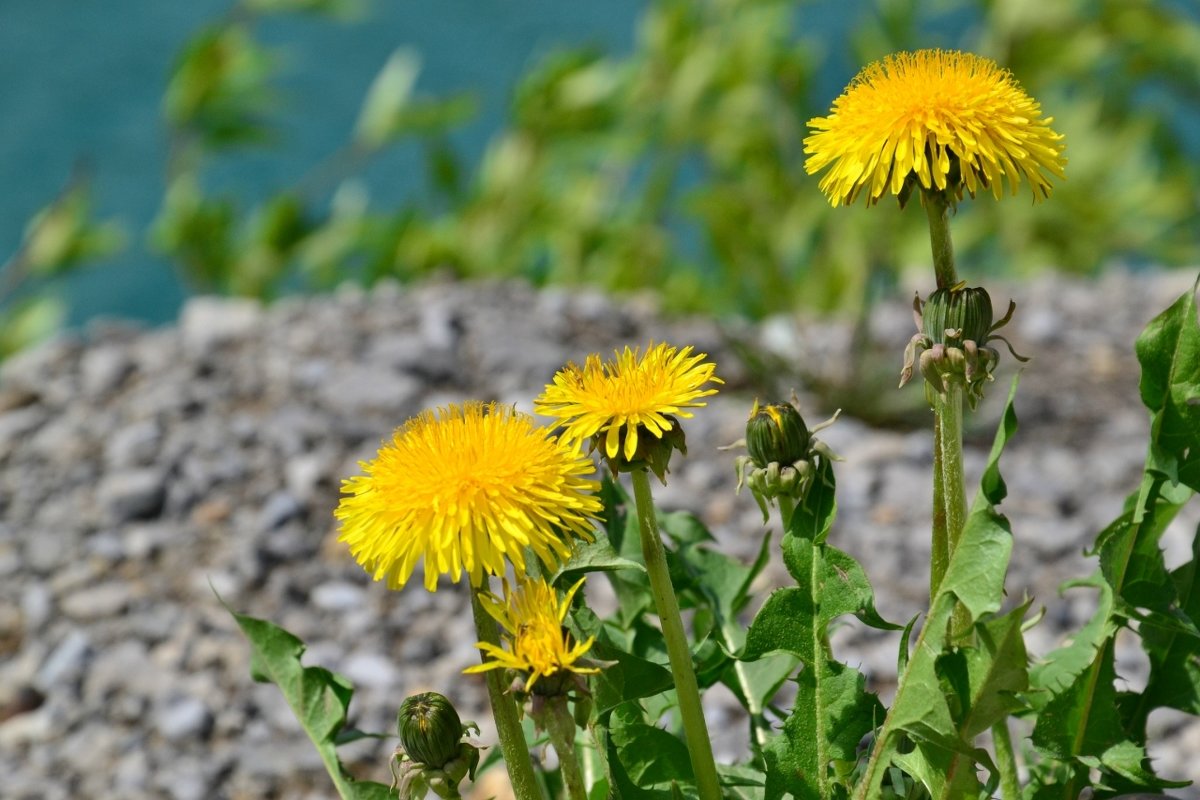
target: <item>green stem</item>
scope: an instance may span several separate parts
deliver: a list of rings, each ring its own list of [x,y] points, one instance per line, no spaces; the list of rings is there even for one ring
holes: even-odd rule
[[[758,699],[745,662],[736,660],[733,667],[735,677],[741,689],[745,700],[752,742],[760,749],[766,746],[772,732],[772,725],[765,715],[765,709]],[[745,642],[744,627],[740,626],[737,620],[722,620],[720,631],[723,645],[732,652],[739,651]]]
[[[931,549],[930,596],[932,602],[961,536],[966,516],[966,498],[963,473],[962,440],[962,387],[952,380],[946,382],[946,394],[934,400],[934,442],[933,519]],[[950,288],[958,283],[949,224],[949,200],[945,192],[925,191],[923,197],[928,220],[935,275],[938,288]],[[964,609],[956,608],[951,624],[954,639],[958,639],[969,633],[969,620]]]
[[[1020,800],[1022,794],[1018,774],[1016,757],[1008,724],[1007,719],[1002,719],[991,727],[996,754],[996,765],[1000,775],[1001,800]]]
[[[937,288],[950,288],[958,283],[949,228],[949,202],[944,193],[936,191],[926,191],[923,198],[929,224],[932,251]]]
[[[930,597],[932,601],[936,594],[954,551],[960,539],[965,522],[966,512],[962,448],[962,387],[948,380],[945,395],[934,400],[933,499],[933,535],[931,553]]]
[[[546,699],[546,706],[542,718],[544,727],[557,756],[563,781],[567,789],[570,800],[587,800],[586,786],[580,768],[575,746],[576,726],[574,718],[567,706],[567,698],[563,695],[556,695]]]
[[[672,673],[675,680],[680,716],[698,789],[700,800],[721,800],[720,788],[709,735],[704,718],[690,650],[681,620],[678,603],[670,579],[652,500],[647,469],[632,471],[632,481],[642,541],[644,560],[667,648]]]
[[[506,689],[502,670],[493,669],[486,672],[486,684],[500,744],[516,800],[544,800],[533,769],[532,761],[521,725],[515,699]],[[479,599],[479,590],[473,589],[471,593],[472,608],[478,641],[490,643],[498,647],[501,645],[498,627],[495,621],[485,610]]]
[[[783,534],[786,535],[790,527],[792,517],[795,509],[796,503],[795,499],[786,494],[782,493],[776,498],[780,512]]]

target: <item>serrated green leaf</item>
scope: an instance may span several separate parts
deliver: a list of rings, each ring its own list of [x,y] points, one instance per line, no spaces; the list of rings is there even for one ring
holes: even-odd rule
[[[836,483],[831,460],[822,459],[804,500],[794,509],[787,534],[821,544],[828,536],[837,513],[836,498]]]
[[[640,657],[631,652],[633,638],[628,631],[614,630],[612,626],[606,624],[586,607],[573,610],[569,618],[573,625],[572,632],[580,641],[593,636],[597,638],[588,654],[595,661],[614,662],[604,667],[590,682],[596,715],[604,715],[622,703],[659,694],[670,689],[674,684],[670,671],[662,665]],[[624,638],[619,641],[615,636]]]
[[[1085,755],[1099,755],[1116,740],[1121,739],[1122,723],[1116,707],[1117,696],[1113,681],[1115,677],[1111,647],[1102,647],[1097,661],[1092,668],[1084,672],[1065,690],[1057,694],[1041,709],[1031,738],[1035,746],[1048,755],[1063,760]]]
[[[604,532],[611,547],[619,557],[641,565],[643,558],[641,549],[639,524],[635,514],[629,513],[630,498],[621,485],[606,475],[602,480],[599,495],[603,508]],[[608,571],[606,576],[618,600],[618,611],[613,621],[625,629],[632,630],[645,613],[653,608],[653,601],[649,591],[649,583],[643,569],[639,572],[624,570]]]
[[[1003,656],[1005,664],[994,673],[1005,678],[991,682],[987,638],[980,645],[960,647],[958,653],[949,655],[959,660],[959,674],[946,671],[954,667],[951,660],[938,664],[948,653],[948,627],[956,602],[964,606],[976,628],[982,628],[987,616],[1002,607],[1004,578],[1011,552],[1012,536],[1007,519],[994,508],[993,499],[1003,499],[1005,489],[997,464],[1004,447],[1016,429],[1016,418],[1012,406],[1016,388],[1015,378],[985,471],[986,480],[979,491],[903,674],[884,724],[878,732],[868,766],[854,793],[859,800],[877,797],[889,764],[902,762],[919,771],[914,773],[934,798],[951,798],[978,791],[972,764],[982,764],[994,777],[997,772],[987,752],[975,747],[967,731],[998,711],[995,705],[1002,704],[1006,683],[1020,683],[1020,669],[1011,653]],[[972,700],[973,678],[981,689],[993,690],[987,701]],[[917,745],[918,756],[902,754],[899,747],[905,738]],[[983,704],[987,713],[977,722],[969,714],[975,704]],[[1011,625],[1019,629],[1019,618],[998,624],[1004,631]]]
[[[893,762],[920,783],[932,797],[965,798],[979,798],[984,788],[972,769],[961,769],[956,762],[958,754],[953,751],[919,742],[911,752],[895,755]]]
[[[1149,323],[1136,342],[1135,349],[1142,368],[1140,387],[1142,401],[1152,414],[1152,441],[1161,449],[1164,462],[1161,467],[1169,473],[1178,473],[1181,467],[1188,467],[1180,477],[1194,476],[1194,463],[1200,459],[1200,406],[1196,400],[1200,395],[1200,327],[1197,323],[1195,285],[1169,308]],[[1200,491],[1200,482],[1191,479],[1190,486],[1195,491]]]
[[[781,733],[770,740],[764,750],[767,766],[765,798],[779,798],[789,794],[797,800],[820,800],[833,794],[834,788],[828,774],[833,761],[854,761],[859,742],[883,717],[884,709],[875,696],[866,691],[864,675],[852,668],[824,658],[820,663],[804,667],[796,677],[797,689],[793,712],[785,721]]]
[[[1147,655],[1150,661],[1150,676],[1147,685],[1128,714],[1130,730],[1144,734],[1146,721],[1152,709],[1165,706],[1195,715],[1200,715],[1200,640],[1181,631],[1156,627],[1141,627],[1139,631]],[[1200,527],[1193,538],[1192,560],[1172,572],[1171,576],[1182,614],[1194,624],[1200,616]]]
[[[1172,627],[1179,623],[1176,598],[1164,562],[1159,542],[1167,527],[1193,493],[1190,489],[1181,485],[1172,486],[1153,470],[1147,470],[1143,477],[1143,486],[1129,499],[1129,508],[1098,536],[1095,551],[1099,556],[1102,576],[1113,588],[1119,611],[1121,604],[1150,611],[1150,623]],[[1184,624],[1196,634],[1194,626]]]
[[[964,738],[973,738],[1024,705],[1017,696],[1028,688],[1027,658],[1021,625],[1031,602],[1027,602],[1007,613],[977,625],[975,629],[978,646],[964,651],[970,694],[968,703],[959,728]]]
[[[673,782],[694,783],[691,761],[685,743],[673,734],[656,727],[638,722],[627,722],[614,717],[609,731],[619,761],[634,784],[643,789],[658,789],[669,788]]]
[[[763,657],[754,661],[733,661],[727,665],[722,681],[734,694],[749,713],[760,713],[775,696],[800,663],[798,658],[790,654],[781,653]]]
[[[256,681],[273,683],[279,688],[292,711],[318,751],[329,774],[343,800],[382,800],[391,796],[389,787],[373,782],[357,782],[347,772],[336,755],[337,738],[345,726],[348,708],[354,689],[344,677],[320,667],[303,667],[301,658],[306,648],[301,640],[286,630],[267,621],[240,614],[232,614],[252,647],[251,675]]]
[[[1112,773],[1128,782],[1128,786],[1112,786],[1116,790],[1131,789],[1141,790],[1146,789],[1176,788],[1190,785],[1190,781],[1168,781],[1157,777],[1149,767],[1149,758],[1144,747],[1132,741],[1126,740],[1112,745],[1097,756],[1086,756],[1079,759],[1086,766]]]
[[[624,557],[617,553],[607,539],[599,537],[593,542],[577,542],[568,561],[561,565],[550,582],[557,584],[562,583],[569,585],[585,574],[596,572],[606,572],[620,570],[634,570],[645,573],[645,566],[641,563]]]
[[[791,587],[774,592],[756,616],[747,635],[743,658],[751,661],[773,652],[790,653],[805,664],[796,678],[797,690],[793,713],[785,720],[783,731],[771,739],[764,751],[769,770],[764,796],[770,800],[791,793],[796,799],[829,797],[834,789],[830,768],[832,762],[853,760],[859,740],[880,721],[883,711],[876,698],[865,691],[865,679],[860,673],[833,660],[827,640],[830,622],[851,613],[873,624],[892,628],[875,613],[872,590],[861,567],[848,555],[821,543],[814,537],[795,535],[795,523],[784,538],[784,557],[789,569],[804,589]]]
[[[665,535],[678,546],[696,545],[715,542],[715,538],[699,518],[692,513],[680,511],[661,513],[657,515],[660,527]]]
[[[1096,659],[1098,653],[1116,632],[1117,627],[1113,617],[1113,600],[1111,587],[1097,575],[1089,579],[1066,584],[1063,588],[1084,587],[1095,587],[1098,591],[1097,608],[1085,626],[1075,633],[1067,643],[1048,654],[1030,669],[1030,685],[1037,690],[1029,698],[1039,707],[1043,705],[1053,696],[1065,691]]]

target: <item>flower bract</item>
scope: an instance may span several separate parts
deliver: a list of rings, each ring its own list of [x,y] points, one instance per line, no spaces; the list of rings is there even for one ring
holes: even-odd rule
[[[537,413],[558,418],[564,426],[563,439],[580,443],[602,434],[604,454],[612,460],[620,453],[630,462],[638,451],[639,434],[644,431],[659,439],[676,424],[668,415],[688,418],[693,415],[685,409],[707,405],[698,399],[717,393],[715,388],[704,388],[707,383],[722,383],[714,374],[715,365],[704,361],[706,354],[693,355],[691,347],[677,348],[662,343],[648,346],[644,354],[628,347],[614,354],[614,359],[604,364],[596,354],[589,355],[582,367],[572,363],[560,370],[535,403]]]
[[[915,179],[924,190],[950,190],[960,199],[964,188],[973,197],[980,186],[1000,197],[1004,180],[1014,193],[1023,178],[1031,185],[1035,201],[1050,195],[1049,175],[1064,177],[1063,137],[1050,128],[1051,118],[1042,118],[1039,104],[1026,94],[1009,72],[987,58],[955,51],[923,50],[895,54],[865,67],[834,102],[831,114],[808,121],[813,133],[805,139],[806,169],[810,175],[829,167],[819,186],[834,206],[850,203],[865,190],[868,204],[876,202],[885,192],[903,197],[906,181]]]
[[[520,580],[514,590],[505,579],[503,600],[489,594],[481,594],[480,599],[486,612],[496,620],[504,630],[503,639],[509,644],[507,649],[482,641],[476,646],[493,660],[465,669],[464,673],[476,673],[501,668],[513,669],[528,675],[524,691],[531,691],[538,680],[565,671],[581,674],[595,674],[599,669],[579,664],[580,660],[593,644],[594,637],[572,646],[570,634],[562,627],[573,597],[585,581],[581,577],[560,600],[552,586],[539,579]]]
[[[424,561],[424,587],[434,592],[439,575],[448,574],[456,583],[466,571],[473,586],[480,586],[485,574],[504,574],[507,560],[522,569],[527,546],[545,563],[554,565],[569,555],[571,534],[591,540],[591,519],[600,512],[600,503],[593,493],[599,485],[588,477],[595,468],[576,446],[556,439],[528,415],[494,404],[471,403],[425,412],[407,422],[379,451],[375,460],[360,463],[365,474],[343,481],[343,497],[334,514],[341,522],[341,540],[347,542],[355,558],[376,580],[385,579],[390,588],[400,588],[409,580],[419,559]]]

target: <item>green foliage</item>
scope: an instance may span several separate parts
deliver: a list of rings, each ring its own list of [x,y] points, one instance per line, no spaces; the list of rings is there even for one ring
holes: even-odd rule
[[[618,58],[590,48],[559,51],[534,66],[515,88],[509,121],[494,133],[478,165],[472,167],[450,144],[449,134],[475,116],[470,95],[423,99],[413,93],[421,62],[414,52],[398,49],[370,85],[348,143],[296,184],[274,188],[264,201],[207,193],[205,173],[232,151],[276,143],[278,58],[254,37],[260,16],[304,10],[327,13],[327,2],[247,2],[193,39],[180,56],[163,103],[173,142],[168,187],[153,238],[195,288],[268,298],[295,288],[321,290],[345,280],[411,279],[444,269],[461,276],[524,276],[538,282],[588,283],[616,291],[658,287],[669,308],[758,315],[804,307],[852,309],[861,305],[892,264],[925,261],[921,215],[833,214],[804,171],[805,120],[825,112],[830,97],[814,97],[818,49],[804,35],[805,10],[783,0],[656,0],[644,10],[634,51]],[[1143,100],[1144,85],[1181,100],[1200,94],[1195,62],[1200,23],[1142,4],[1070,2],[1071,14],[1034,6],[958,0],[934,12],[918,1],[886,4],[857,27],[854,52],[864,62],[900,48],[930,45],[915,34],[929,18],[964,10],[982,18],[976,38],[957,45],[1000,58],[1052,112],[1069,139],[1069,179],[1056,188],[1056,202],[1035,214],[1021,204],[976,203],[962,213],[958,249],[974,260],[1021,271],[1048,265],[1091,271],[1119,257],[1184,263],[1200,256],[1185,220],[1197,201],[1195,174],[1180,132]],[[416,146],[425,158],[427,197],[392,208],[375,208],[354,181],[387,148]]]
[[[234,618],[252,647],[251,674],[256,681],[276,685],[316,748],[342,800],[382,800],[393,796],[393,790],[383,784],[354,780],[337,757],[336,747],[347,740],[346,720],[353,689],[345,678],[324,668],[303,666],[301,660],[305,647],[303,642],[287,631],[267,621],[235,613]]]
[[[79,166],[58,196],[30,219],[18,250],[0,268],[0,361],[57,329],[65,318],[66,306],[52,291],[62,278],[94,260],[101,259],[121,249],[125,238],[121,227],[113,221],[96,222],[92,219],[89,174],[85,167]]]
[[[880,729],[876,732],[873,749],[854,796],[863,799],[877,797],[893,763],[921,783],[932,798],[976,797],[986,790],[976,778],[975,765],[983,766],[998,780],[999,776],[989,754],[974,743],[979,733],[996,724],[1004,724],[1013,707],[1013,693],[1027,686],[1025,653],[1020,628],[1026,604],[997,618],[1003,599],[1004,577],[1013,544],[1007,519],[994,508],[1007,492],[997,466],[1002,449],[1017,428],[1013,407],[1014,382],[976,500],[906,665],[895,698]],[[951,638],[950,623],[956,603],[967,609],[973,636]]]
[[[1149,324],[1135,345],[1142,368],[1141,397],[1151,416],[1151,438],[1141,485],[1127,500],[1124,512],[1098,536],[1095,551],[1101,565],[1098,573],[1082,585],[1098,588],[1101,601],[1097,612],[1073,642],[1052,653],[1032,670],[1033,702],[1038,715],[1032,741],[1046,760],[1033,773],[1030,789],[1034,797],[1073,798],[1088,783],[1088,770],[1100,770],[1102,788],[1110,792],[1160,789],[1175,784],[1156,778],[1145,755],[1146,723],[1151,710],[1164,705],[1194,714],[1200,649],[1199,617],[1194,582],[1199,532],[1193,542],[1193,559],[1168,575],[1158,541],[1179,510],[1196,490],[1196,467],[1200,452],[1200,409],[1194,399],[1200,395],[1200,339],[1194,291],[1190,291]],[[1151,677],[1144,691],[1118,690],[1114,683],[1114,649],[1116,633],[1123,627],[1137,634],[1150,661]]]

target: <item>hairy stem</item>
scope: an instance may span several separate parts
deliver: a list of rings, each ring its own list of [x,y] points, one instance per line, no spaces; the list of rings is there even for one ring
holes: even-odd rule
[[[497,728],[498,738],[516,800],[544,800],[533,768],[532,761],[519,718],[516,702],[504,684],[503,670],[489,670],[485,674],[490,703]],[[495,621],[485,610],[479,599],[478,589],[471,592],[472,608],[478,640],[500,646],[499,630]]]
[[[700,800],[720,800],[721,794],[709,735],[704,718],[690,650],[681,619],[678,603],[669,576],[664,549],[660,537],[651,495],[647,469],[632,471],[632,481],[641,535],[644,559],[667,648],[671,670],[675,681],[680,716],[697,784]]]
[[[966,500],[963,472],[962,441],[962,414],[963,396],[961,384],[947,380],[945,394],[934,400],[934,440],[933,519],[931,548],[930,593],[931,603],[936,594],[962,532],[966,517]],[[949,200],[944,192],[926,191],[923,198],[928,220],[935,275],[938,288],[950,288],[958,283],[949,224]],[[964,609],[956,609],[951,625],[956,639],[970,631],[964,630],[968,623]]]
[[[952,242],[949,229],[949,202],[944,193],[937,191],[925,191],[924,196],[924,205],[928,218],[932,251],[937,288],[949,288],[957,284],[958,280],[956,272]]]
[[[963,531],[967,511],[965,495],[962,446],[962,387],[956,383],[947,382],[945,395],[934,400],[933,498],[933,518],[931,552],[930,588],[931,601],[935,597]],[[957,608],[951,625],[956,634],[961,634],[964,610]]]
[[[996,754],[996,765],[1000,775],[1001,800],[1021,800],[1022,793],[1019,781],[1016,757],[1007,719],[1002,719],[991,727]]]
[[[541,716],[541,722],[558,757],[561,774],[569,800],[587,800],[587,793],[575,746],[576,734],[576,723],[567,703],[566,695],[556,695],[546,699],[546,706]]]

